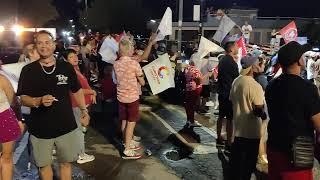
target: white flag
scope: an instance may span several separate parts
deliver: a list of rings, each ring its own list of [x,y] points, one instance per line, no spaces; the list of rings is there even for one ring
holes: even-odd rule
[[[232,29],[236,24],[235,22],[230,19],[227,15],[224,15],[221,19],[221,21],[219,27],[214,36],[213,39],[220,43],[222,42],[225,37]]]
[[[109,36],[107,37],[106,37],[99,51],[99,53],[102,57],[102,61],[104,61],[108,63],[114,64],[114,63],[118,56],[117,57],[117,53],[119,49],[119,45],[118,43],[113,37]]]
[[[29,63],[23,62],[18,62],[20,63],[5,64],[1,65],[1,71],[0,73],[5,76],[6,76],[8,80],[9,80],[15,91],[15,92],[17,91],[18,81],[20,77],[20,73],[21,73],[23,67]]]
[[[175,72],[171,65],[168,54],[163,54],[165,55],[158,56],[160,57],[142,68],[145,74],[152,91],[154,95],[162,92],[168,89],[168,88],[172,88],[175,87],[174,76]]]
[[[158,28],[157,33],[156,41],[160,41],[164,39],[166,35],[172,35],[172,10],[168,7],[166,10],[166,11],[160,23]]]
[[[207,55],[209,54],[207,53],[214,52],[224,52],[225,50],[223,48],[211,41],[202,36],[200,42],[198,50],[199,58],[201,59]]]

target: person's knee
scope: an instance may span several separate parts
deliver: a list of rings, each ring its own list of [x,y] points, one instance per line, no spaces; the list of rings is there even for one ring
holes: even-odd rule
[[[68,170],[66,169],[71,169],[72,165],[71,167],[71,163],[60,163],[60,164],[61,169]]]
[[[2,161],[2,163],[6,164],[14,162],[13,161],[13,152],[9,153],[2,153],[1,157]]]

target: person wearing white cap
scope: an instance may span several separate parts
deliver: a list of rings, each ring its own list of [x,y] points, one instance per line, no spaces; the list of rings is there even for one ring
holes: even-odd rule
[[[234,80],[230,93],[230,100],[233,106],[234,135],[234,141],[231,148],[231,156],[230,160],[232,176],[232,179],[250,180],[251,176],[255,169],[259,150],[259,144],[260,144],[262,120],[266,120],[267,116],[264,107],[265,102],[264,97],[264,92],[261,85],[254,79],[254,73],[259,73],[259,64],[258,57],[250,56],[246,56],[241,59],[242,70],[239,77]]]

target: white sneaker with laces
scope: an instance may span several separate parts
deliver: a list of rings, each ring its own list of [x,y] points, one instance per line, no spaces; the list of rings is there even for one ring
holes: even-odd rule
[[[94,159],[95,161],[95,156],[86,154],[87,153],[82,153],[84,154],[79,155],[79,157],[77,161],[78,164],[82,164],[93,161]]]
[[[208,101],[206,104],[206,106],[211,107],[213,107],[215,105],[212,101]]]
[[[129,150],[125,150],[123,153],[122,158],[124,159],[128,159],[129,161],[129,159],[133,160],[135,159],[139,159],[143,156],[141,154],[131,149],[127,149]]]

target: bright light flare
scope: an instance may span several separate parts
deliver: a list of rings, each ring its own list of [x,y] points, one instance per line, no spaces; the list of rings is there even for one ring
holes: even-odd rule
[[[17,34],[15,35],[19,35],[24,31],[24,27],[20,25],[14,25],[12,28],[12,32],[13,31]]]

